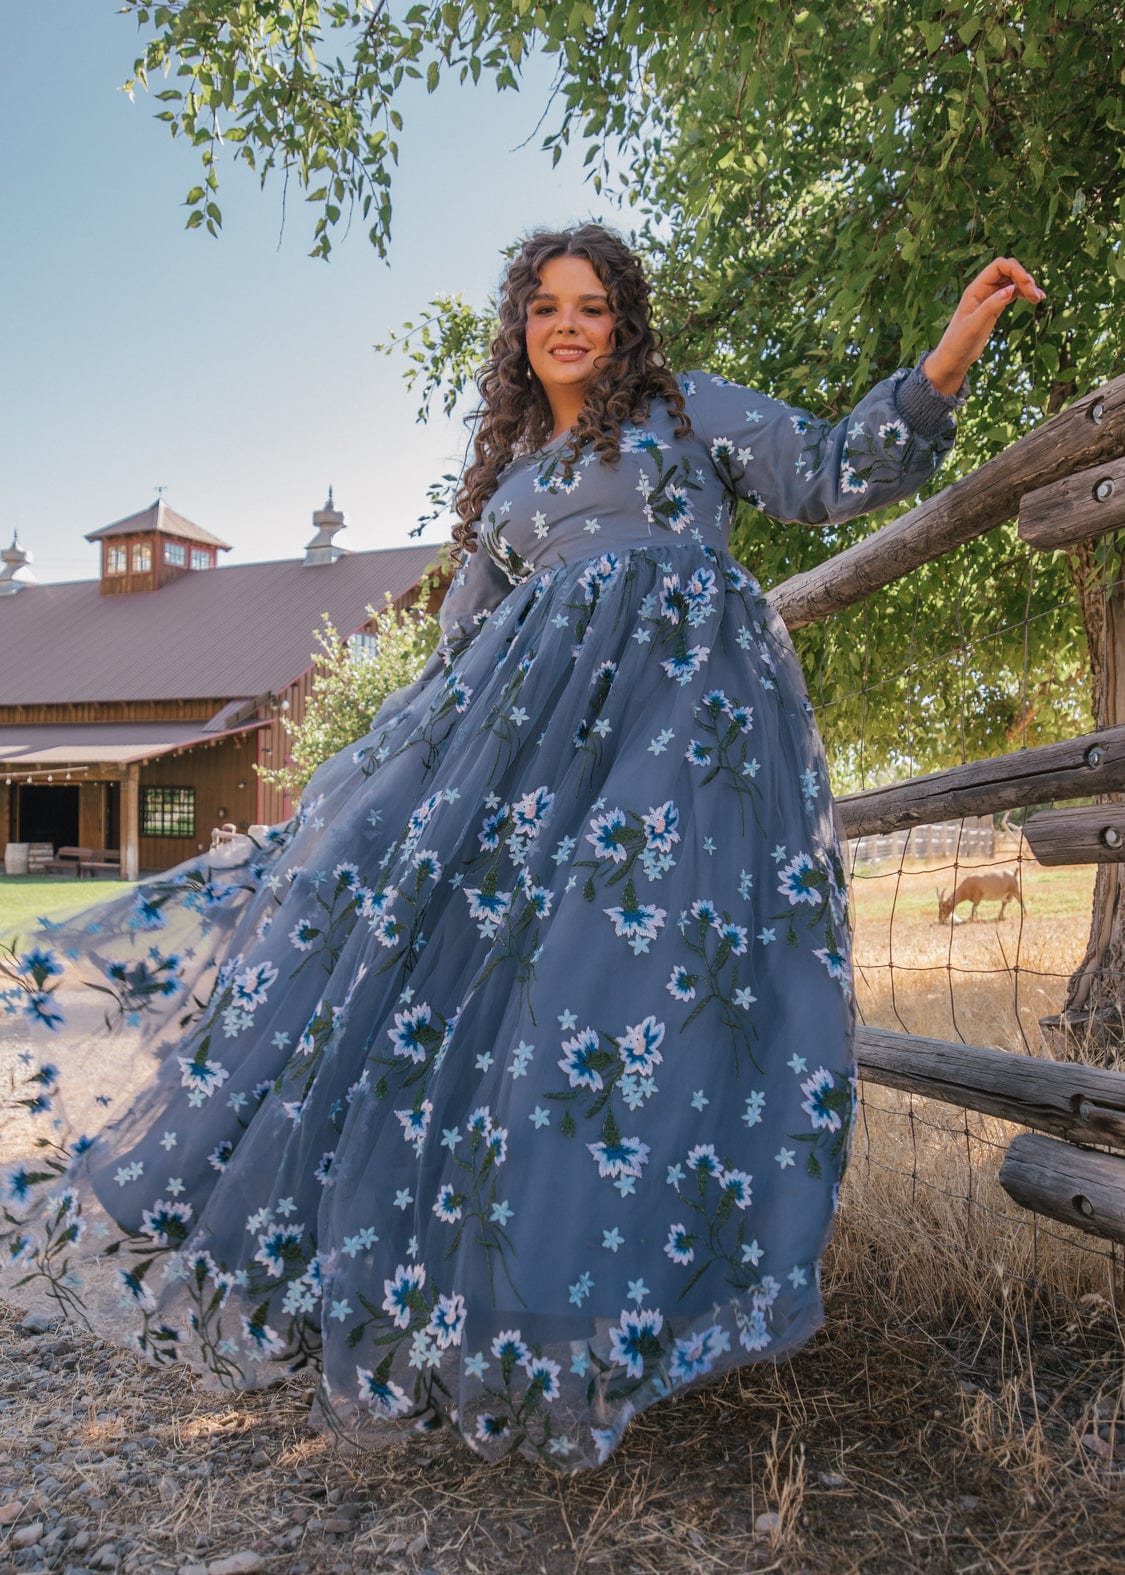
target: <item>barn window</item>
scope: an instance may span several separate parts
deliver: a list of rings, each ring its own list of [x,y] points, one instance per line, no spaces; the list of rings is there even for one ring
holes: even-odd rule
[[[348,639],[347,644],[348,650],[353,660],[360,661],[375,657],[378,651],[378,639],[376,635],[361,631],[351,635]]]
[[[126,549],[122,546],[109,546],[106,551],[106,575],[117,575],[125,573],[127,564],[126,555]]]
[[[141,791],[141,835],[156,837],[191,837],[195,835],[195,789],[191,787],[144,787]]]
[[[134,572],[150,572],[152,567],[152,552],[151,543],[147,542],[133,544],[132,551],[132,568]]]
[[[186,551],[183,544],[172,542],[164,542],[164,558],[167,563],[178,566],[186,566]]]
[[[196,570],[205,570],[212,568],[212,555],[209,550],[193,549],[191,553],[191,569]]]

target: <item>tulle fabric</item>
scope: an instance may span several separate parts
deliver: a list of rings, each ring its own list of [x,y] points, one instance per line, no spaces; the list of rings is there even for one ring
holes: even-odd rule
[[[188,1361],[217,1387],[257,1386],[307,1366],[319,1376],[318,1419],[370,1444],[413,1426],[451,1425],[488,1457],[517,1448],[567,1470],[604,1460],[637,1409],[731,1366],[788,1354],[820,1323],[819,1260],[830,1232],[853,1108],[852,1016],[843,889],[823,760],[791,645],[749,574],[724,553],[681,541],[616,550],[541,572],[517,586],[456,663],[378,717],[370,735],[319,770],[294,821],[239,858],[193,861],[64,924],[16,940],[6,962],[3,1063],[15,1086],[4,1130],[5,1296],[62,1310],[157,1361]]]

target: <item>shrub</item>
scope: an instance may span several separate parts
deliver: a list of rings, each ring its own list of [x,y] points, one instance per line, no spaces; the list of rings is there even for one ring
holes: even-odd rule
[[[438,580],[427,576],[420,583],[418,599],[410,608],[400,612],[389,601],[380,613],[368,607],[376,648],[358,651],[339,633],[327,615],[315,635],[319,649],[311,654],[314,668],[313,686],[303,718],[295,721],[284,719],[288,758],[282,767],[256,767],[263,779],[296,801],[319,765],[369,731],[376,715],[390,694],[416,680],[439,637],[438,617],[427,609]]]

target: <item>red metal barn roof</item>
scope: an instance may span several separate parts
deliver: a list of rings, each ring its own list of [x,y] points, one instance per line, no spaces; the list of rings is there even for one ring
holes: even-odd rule
[[[365,624],[368,604],[380,610],[388,592],[393,600],[407,592],[435,560],[440,548],[433,544],[345,554],[333,562],[307,566],[301,559],[223,567],[184,575],[156,591],[125,596],[101,596],[98,580],[33,586],[0,601],[0,705],[31,705],[252,696],[280,690],[311,666],[314,635],[326,613],[340,632],[348,635]]]

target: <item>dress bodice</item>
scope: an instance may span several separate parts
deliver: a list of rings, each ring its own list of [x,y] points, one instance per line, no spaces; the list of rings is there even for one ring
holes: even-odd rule
[[[618,464],[605,464],[588,446],[572,464],[566,459],[567,437],[511,464],[477,526],[480,544],[498,566],[515,580],[552,564],[590,557],[604,550],[647,545],[670,534],[689,537],[704,545],[726,546],[735,498],[728,481],[714,464],[703,435],[694,429],[684,438],[676,438],[677,419],[664,405],[654,407],[644,424],[629,424],[622,429]]]

